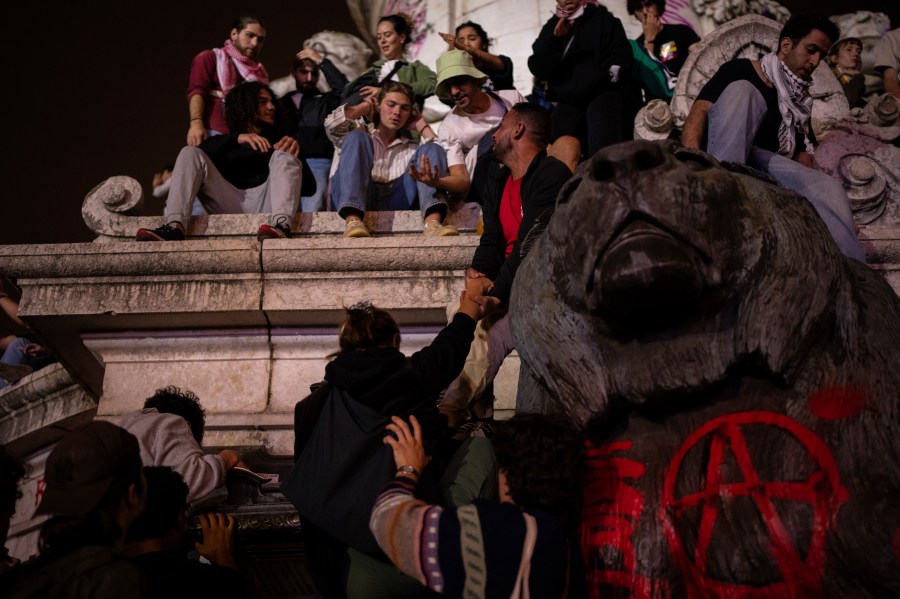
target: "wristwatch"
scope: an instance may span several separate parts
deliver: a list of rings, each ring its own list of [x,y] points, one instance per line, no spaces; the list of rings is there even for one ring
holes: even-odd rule
[[[397,468],[397,473],[401,473],[406,475],[410,475],[418,478],[421,474],[412,466],[408,465],[404,465]]]

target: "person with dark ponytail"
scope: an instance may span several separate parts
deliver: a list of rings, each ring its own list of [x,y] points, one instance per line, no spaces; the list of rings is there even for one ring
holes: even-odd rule
[[[391,478],[395,470],[390,449],[382,441],[384,428],[394,416],[416,416],[424,431],[424,442],[433,450],[447,429],[446,419],[436,410],[439,393],[461,372],[482,308],[463,294],[459,311],[429,345],[408,357],[400,351],[401,334],[397,323],[389,313],[365,301],[348,308],[339,332],[339,348],[326,367],[324,384],[295,406],[295,469],[282,485],[282,492],[293,502],[301,516],[310,565],[318,589],[325,597],[354,596],[354,588],[364,596],[406,596],[399,588],[425,590],[416,582],[395,573],[368,528],[368,518],[378,492]],[[436,493],[438,473],[429,472]],[[384,584],[390,590],[376,591],[375,587]]]
[[[409,61],[406,57],[406,48],[412,40],[412,24],[409,16],[400,13],[384,16],[379,20],[376,32],[376,40],[381,56],[371,67],[346,87],[344,94],[344,102],[353,105],[359,102],[377,96],[381,86],[385,81],[392,80],[407,84],[412,88],[416,96],[415,100],[420,109],[427,97],[433,95],[437,77],[435,72],[418,60]]]

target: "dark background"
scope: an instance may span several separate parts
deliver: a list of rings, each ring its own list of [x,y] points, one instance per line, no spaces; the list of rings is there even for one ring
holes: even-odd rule
[[[4,10],[2,44],[5,109],[13,132],[4,136],[3,177],[5,195],[0,223],[0,244],[79,242],[94,238],[81,219],[80,209],[84,194],[111,175],[129,175],[143,183],[147,197],[153,172],[173,161],[185,141],[188,122],[186,91],[191,57],[201,50],[222,45],[237,15],[253,13],[265,22],[268,36],[261,57],[272,79],[288,74],[293,56],[307,37],[324,29],[357,33],[344,0],[189,1],[129,2],[101,0],[88,3],[46,3],[27,0]],[[792,12],[820,11],[832,15],[861,9],[887,12],[895,26],[900,23],[900,2],[860,0],[851,4],[845,0],[782,0]],[[145,212],[161,214],[161,204],[148,197]]]

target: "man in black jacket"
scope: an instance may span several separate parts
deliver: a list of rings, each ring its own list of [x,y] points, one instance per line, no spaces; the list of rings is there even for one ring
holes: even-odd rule
[[[291,73],[295,80],[297,89],[279,99],[280,115],[283,121],[282,129],[290,134],[300,145],[300,156],[309,167],[316,179],[316,191],[311,195],[301,197],[301,211],[313,212],[325,209],[326,201],[325,194],[334,151],[334,146],[325,134],[324,119],[341,104],[341,92],[347,84],[347,78],[332,62],[311,48],[306,48],[296,55]],[[320,72],[332,90],[324,93],[317,89]]]
[[[184,219],[190,216],[190,206],[196,196],[209,214],[231,213],[272,213],[271,224],[262,224],[257,233],[257,239],[290,237],[290,227],[300,199],[302,182],[309,182],[303,193],[314,192],[315,179],[310,175],[304,176],[303,162],[298,158],[299,145],[294,138],[281,134],[275,127],[276,111],[272,91],[262,83],[248,81],[238,85],[226,96],[225,113],[230,132],[226,135],[213,136],[203,141],[198,147],[186,146],[180,152],[173,171],[170,190],[164,210],[166,225],[157,229],[139,229],[136,236],[137,241],[158,241],[181,240],[185,238]]]
[[[577,136],[588,158],[601,148],[630,138],[632,123],[624,119],[625,84],[634,61],[632,51],[621,22],[604,7],[596,5],[596,0],[557,0],[556,13],[543,27],[532,47],[533,53],[528,60],[529,68],[536,78],[546,84],[547,98],[556,102],[552,115],[552,141],[563,135]]]
[[[513,280],[521,260],[522,244],[537,221],[550,219],[559,190],[572,175],[572,171],[562,162],[546,153],[550,135],[550,116],[547,110],[534,104],[518,103],[509,110],[493,135],[493,160],[483,160],[477,168],[474,186],[482,200],[484,229],[470,267],[466,271],[466,295],[482,305],[505,306],[508,302]],[[470,416],[487,417],[492,414],[492,406],[471,406],[471,402],[483,392],[486,385],[493,380],[504,358],[514,349],[507,318],[503,317],[487,327],[479,323],[463,372],[447,389],[441,404],[441,410],[448,418],[451,427],[457,426]]]

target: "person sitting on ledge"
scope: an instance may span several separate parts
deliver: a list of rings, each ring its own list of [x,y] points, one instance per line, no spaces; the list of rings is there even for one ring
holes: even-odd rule
[[[402,419],[394,415],[384,442],[392,447],[396,474],[379,495],[372,510],[369,524],[374,537],[396,567],[432,590],[454,597],[578,597],[587,595],[575,532],[578,522],[584,466],[584,441],[574,425],[558,416],[520,414],[498,425],[493,441],[499,470],[500,504],[475,498],[471,504],[451,509],[429,504],[415,497],[421,474],[428,462],[423,444],[422,428],[414,416],[410,416],[411,427]]]
[[[233,88],[225,98],[225,117],[230,130],[229,134],[209,137],[197,147],[185,146],[178,155],[172,175],[169,194],[164,209],[166,224],[158,229],[138,229],[136,241],[184,240],[185,236],[184,219],[190,216],[191,204],[196,196],[209,214],[272,213],[271,224],[262,224],[257,233],[258,240],[291,237],[290,227],[302,195],[310,195],[315,192],[315,179],[299,157],[299,145],[295,139],[275,129],[276,111],[273,93],[269,87],[258,82],[244,82]]]
[[[418,164],[425,172],[447,173],[446,155],[440,146],[430,143],[417,144],[409,135],[409,128],[432,135],[430,129],[414,107],[415,95],[409,85],[395,81],[386,81],[379,93],[354,106],[342,105],[330,114],[325,121],[326,133],[340,152],[335,159],[338,163],[332,179],[332,205],[346,222],[345,237],[370,237],[369,232],[362,220],[366,210],[407,210],[419,208],[424,220],[424,235],[429,236],[458,236],[457,228],[441,224],[447,213],[447,200],[428,182],[418,182],[412,176]],[[368,125],[363,124],[363,117],[373,121]]]
[[[142,410],[125,415],[120,422],[121,426],[138,438],[142,462],[148,466],[170,466],[185,479],[190,488],[189,501],[201,498],[224,484],[227,472],[236,466],[243,466],[238,452],[228,449],[223,450],[217,455],[205,454],[201,447],[205,425],[205,413],[196,395],[189,391],[183,391],[173,385],[157,390],[154,395],[146,400]]]

